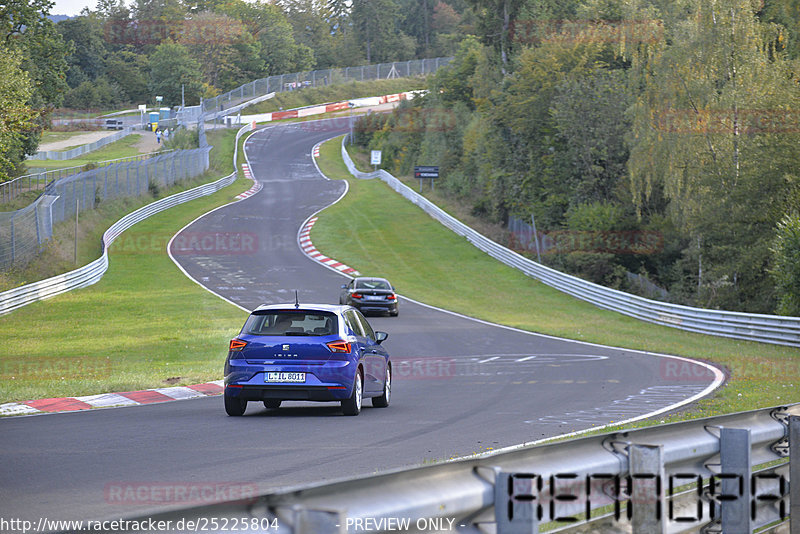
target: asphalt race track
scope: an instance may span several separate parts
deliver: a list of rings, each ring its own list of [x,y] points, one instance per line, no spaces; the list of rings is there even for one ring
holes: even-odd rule
[[[713,381],[713,374],[700,365],[626,350],[608,348],[523,333],[432,309],[403,299],[398,318],[370,317],[373,327],[391,334],[386,343],[395,365],[392,405],[386,409],[373,409],[367,401],[360,417],[343,417],[337,404],[289,403],[277,411],[250,402],[245,418],[226,417],[220,397],[121,408],[0,419],[0,517],[86,519],[125,517],[177,505],[166,496],[120,503],[112,491],[122,485],[247,484],[261,491],[366,474],[505,447],[649,413],[699,394]],[[184,230],[184,237],[223,233],[245,235],[252,246],[233,251],[173,251],[177,262],[190,276],[218,294],[250,310],[261,303],[292,302],[297,288],[302,302],[338,303],[339,288],[347,278],[307,258],[297,245],[298,229],[309,216],[340,198],[346,184],[321,177],[310,155],[314,144],[345,131],[346,125],[334,121],[274,126],[257,131],[245,145],[255,178],[264,185],[257,195],[207,214]],[[219,346],[220,373],[227,347]]]

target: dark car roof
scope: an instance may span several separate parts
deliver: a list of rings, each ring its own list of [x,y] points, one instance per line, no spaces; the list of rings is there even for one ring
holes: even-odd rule
[[[263,304],[258,307],[252,312],[274,310],[299,311],[321,311],[339,313],[351,308],[351,306],[322,304],[302,304],[296,308],[294,303],[286,303],[282,304],[270,304],[272,305]]]

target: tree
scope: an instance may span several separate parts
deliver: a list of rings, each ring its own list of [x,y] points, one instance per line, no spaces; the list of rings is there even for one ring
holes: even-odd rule
[[[4,45],[0,45],[0,181],[7,181],[18,165],[23,161],[25,154],[25,135],[27,131],[34,127],[34,122],[38,114],[27,104],[33,95],[33,89],[30,78],[27,73],[20,68],[21,62],[21,54]]]
[[[48,14],[54,3],[49,0],[7,0],[0,4],[0,34],[7,45],[13,36],[18,36],[42,26],[46,24]]]
[[[322,16],[328,23],[333,34],[342,34],[347,33],[350,25],[350,13],[349,0],[327,0],[322,11]]]
[[[774,29],[757,21],[750,0],[722,0],[712,3],[691,1],[691,17],[676,26],[668,47],[664,41],[648,47],[635,57],[636,80],[644,88],[633,108],[634,118],[629,166],[635,203],[641,208],[655,191],[663,190],[669,202],[669,215],[691,243],[685,252],[695,265],[698,305],[766,312],[774,308],[774,289],[766,275],[770,255],[768,246],[775,224],[786,211],[787,175],[800,176],[796,154],[797,130],[795,121],[786,122],[787,111],[800,107],[797,69],[775,46]]]
[[[785,215],[778,224],[776,233],[771,250],[774,260],[774,265],[770,272],[775,282],[778,298],[777,312],[783,315],[800,316],[800,217],[796,214],[793,215]]]
[[[121,97],[123,101],[133,103],[146,103],[149,97],[148,85],[149,73],[148,60],[146,56],[130,51],[118,51],[109,55],[106,61],[107,78],[123,90]]]
[[[353,0],[351,16],[353,27],[359,39],[365,46],[366,59],[368,63],[389,61],[395,59],[406,59],[409,55],[413,55],[414,51],[408,49],[408,44],[403,42],[403,37],[407,37],[395,26],[399,15],[399,5],[393,0]]]
[[[278,6],[258,0],[251,2],[246,2],[242,0],[232,0],[220,8],[222,12],[243,22],[250,32],[260,44],[260,58],[263,62],[265,73],[269,75],[283,74],[311,68],[313,61],[308,47],[297,44],[293,34],[293,29],[286,16]]]
[[[340,59],[336,54],[335,45],[335,37],[331,30],[329,22],[325,20],[324,7],[311,0],[295,0],[289,6],[288,19],[293,28],[293,36],[298,45],[304,45],[313,52],[314,67],[319,69],[326,68],[336,65]]]
[[[15,148],[3,154],[6,159],[10,158],[11,164],[17,165],[28,155],[37,151],[41,131],[46,122],[49,110],[60,104],[62,95],[67,88],[64,78],[67,67],[64,57],[71,52],[70,46],[63,41],[48,17],[49,10],[53,3],[46,0],[11,0],[0,5],[0,28],[4,33],[0,55],[16,53],[20,61],[19,68],[27,74],[32,91],[27,98],[16,103],[20,110],[30,108],[39,110],[34,119],[34,123],[14,131]],[[14,72],[14,68],[8,66],[9,72]]]
[[[133,7],[133,15],[137,22],[137,27],[134,42],[143,46],[147,50],[151,50],[155,46],[167,39],[177,40],[183,27],[183,22],[186,18],[189,10],[182,0],[135,0]]]
[[[185,99],[187,105],[198,104],[203,91],[201,67],[185,47],[177,43],[167,40],[159,45],[150,57],[151,78],[149,86],[151,95],[164,96],[163,104],[168,106],[177,105],[181,102],[181,88],[185,86]]]
[[[70,87],[76,87],[82,82],[94,80],[105,73],[106,69],[105,61],[107,53],[104,37],[102,22],[96,16],[79,16],[59,22],[56,26],[65,42],[71,43],[72,52],[67,59],[69,70],[67,74],[67,81]]]
[[[252,40],[241,22],[225,14],[209,12],[203,12],[184,22],[184,30],[178,42],[186,47],[200,64],[204,80],[216,87],[220,87],[220,74],[236,70],[238,51],[234,45],[243,42],[245,35]],[[226,77],[238,78],[235,73]]]
[[[511,54],[513,49],[512,32],[517,15],[525,0],[468,0],[469,4],[479,13],[480,28],[485,44],[494,47],[500,54],[504,71],[508,70]]]
[[[560,84],[552,101],[551,113],[557,130],[556,159],[555,165],[561,165],[563,170],[560,174],[570,189],[570,206],[584,203],[629,201],[627,171],[628,149],[625,139],[630,127],[626,112],[631,100],[628,95],[627,81],[624,70],[611,70],[598,68],[585,75],[569,78]]]

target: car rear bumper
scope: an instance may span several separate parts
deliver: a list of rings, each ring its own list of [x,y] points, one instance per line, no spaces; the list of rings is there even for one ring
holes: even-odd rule
[[[318,363],[313,365],[297,363],[267,364],[258,364],[248,363],[244,360],[229,360],[226,366],[225,385],[225,394],[234,397],[240,396],[247,400],[263,400],[270,399],[293,400],[328,401],[348,399],[351,395],[357,367],[357,362],[346,360],[330,360],[322,364]],[[305,373],[305,383],[266,382],[266,375],[271,372]]]
[[[372,302],[354,302],[353,306],[362,312],[376,312],[380,313],[395,312],[397,309],[397,302],[385,302],[376,301]]]
[[[275,399],[280,400],[305,401],[336,401],[348,399],[352,393],[352,385],[350,389],[340,386],[334,388],[319,386],[310,387],[304,386],[248,386],[236,387],[226,386],[225,395],[241,398],[248,401],[259,401]]]

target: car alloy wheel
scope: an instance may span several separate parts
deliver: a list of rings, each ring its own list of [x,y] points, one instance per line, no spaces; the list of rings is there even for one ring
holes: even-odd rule
[[[392,378],[391,371],[391,367],[387,365],[386,373],[386,377],[385,381],[383,394],[379,397],[373,397],[372,402],[373,407],[388,407],[390,402],[391,394],[391,382]]]
[[[353,392],[350,398],[341,402],[342,410],[345,415],[351,416],[355,416],[360,413],[362,406],[362,394],[363,396],[361,374],[357,371],[354,383]]]

